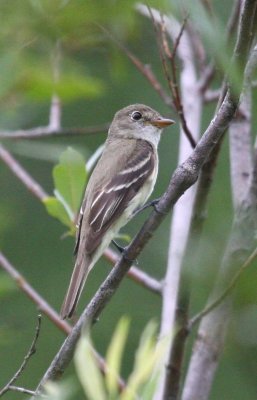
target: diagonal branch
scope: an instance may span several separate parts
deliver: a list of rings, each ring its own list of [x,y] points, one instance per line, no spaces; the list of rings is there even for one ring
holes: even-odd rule
[[[0,157],[2,160],[9,168],[13,173],[25,186],[33,195],[41,201],[43,201],[48,195],[44,190],[32,177],[11,154],[4,146],[0,144]]]
[[[5,272],[12,278],[19,288],[23,292],[32,300],[34,304],[36,304],[40,311],[46,315],[54,324],[56,326],[65,333],[69,334],[71,330],[71,326],[65,321],[61,320],[57,312],[47,303],[43,297],[39,295],[37,291],[29,284],[24,276],[17,271],[17,270],[4,255],[1,251],[0,253],[0,265]]]

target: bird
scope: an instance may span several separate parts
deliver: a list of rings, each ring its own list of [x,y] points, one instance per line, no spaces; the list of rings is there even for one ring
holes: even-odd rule
[[[62,319],[71,318],[74,313],[88,274],[108,246],[118,233],[121,227],[125,225],[133,216],[136,211],[145,204],[152,192],[157,178],[159,161],[157,150],[163,128],[176,123],[172,119],[164,118],[156,111],[150,107],[143,104],[134,104],[121,109],[115,114],[109,129],[103,152],[94,169],[88,182],[85,192],[77,222],[76,242],[74,252],[76,259],[70,282],[60,313]]]

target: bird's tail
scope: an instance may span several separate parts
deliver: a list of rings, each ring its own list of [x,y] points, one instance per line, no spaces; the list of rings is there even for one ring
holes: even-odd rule
[[[91,257],[85,254],[81,257],[78,256],[75,265],[70,282],[64,301],[62,305],[60,315],[62,319],[71,318],[75,310],[83,288],[89,272],[90,268]]]

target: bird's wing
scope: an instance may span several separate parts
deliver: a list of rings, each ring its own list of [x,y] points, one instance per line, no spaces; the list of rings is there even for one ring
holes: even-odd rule
[[[87,212],[87,232],[84,249],[89,254],[95,251],[101,241],[103,236],[110,226],[119,218],[130,202],[147,180],[153,172],[155,165],[155,154],[151,145],[147,142],[139,140],[135,147],[131,155],[126,158],[126,163],[121,163],[119,167],[113,170],[113,174],[97,188],[94,191],[92,198],[84,206],[90,208]],[[81,219],[79,231],[82,225],[82,217]],[[80,243],[77,243],[77,249]],[[78,232],[78,240],[80,235]]]

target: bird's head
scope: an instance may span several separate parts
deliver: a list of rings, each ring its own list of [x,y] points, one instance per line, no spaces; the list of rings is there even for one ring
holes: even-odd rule
[[[164,118],[156,111],[150,107],[142,104],[135,104],[126,107],[118,111],[115,115],[109,130],[109,136],[112,136],[124,138],[132,138],[143,139],[155,144],[158,144],[162,130],[166,127],[175,123],[172,119]]]

